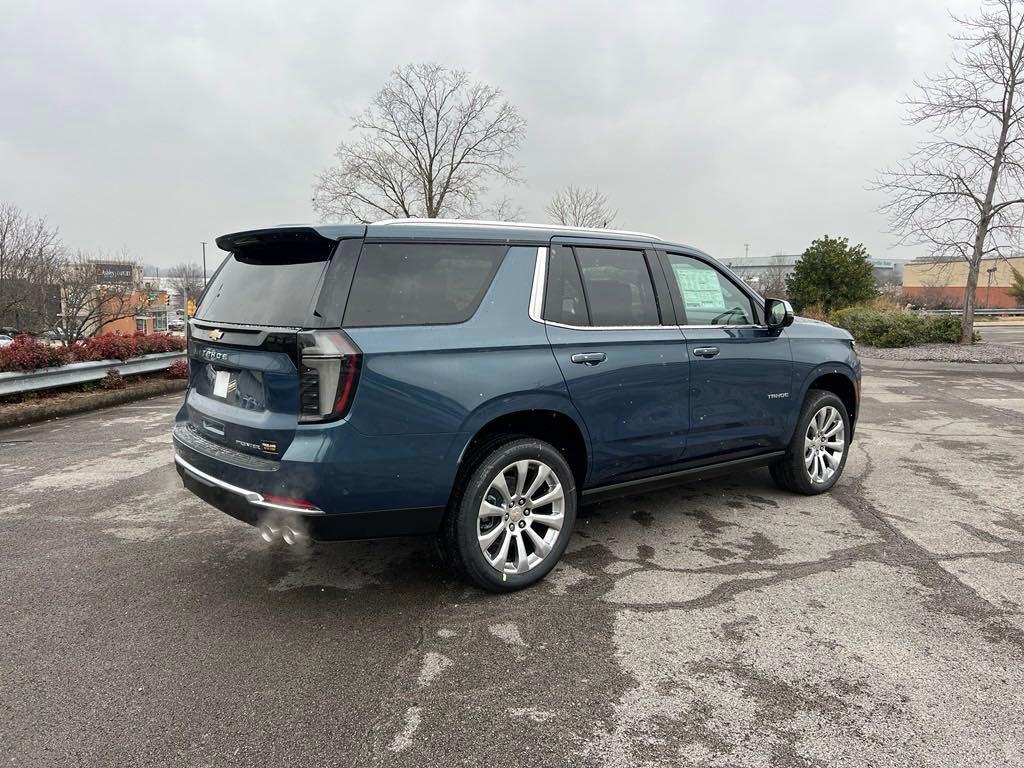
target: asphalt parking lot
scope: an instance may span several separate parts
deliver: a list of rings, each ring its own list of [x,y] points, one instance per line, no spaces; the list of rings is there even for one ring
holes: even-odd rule
[[[989,326],[980,322],[976,327],[984,341],[1000,344],[1004,344],[1016,346],[1024,346],[1024,324]]]
[[[553,766],[1003,766],[1024,764],[1024,377],[871,368],[864,383],[864,412],[845,476],[830,495],[806,499],[777,491],[764,471],[605,504],[584,513],[563,564],[538,588],[508,596],[483,595],[448,576],[425,540],[350,543],[309,549],[267,549],[250,530],[183,493],[171,465],[169,429],[177,398],[166,397],[0,434],[0,612],[0,754],[16,766],[419,766],[448,765]]]

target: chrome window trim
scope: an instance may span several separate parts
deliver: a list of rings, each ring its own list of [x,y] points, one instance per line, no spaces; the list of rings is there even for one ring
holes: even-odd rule
[[[682,330],[689,329],[764,329],[768,326],[756,325],[678,325],[674,324],[634,326],[578,326],[545,320],[542,315],[546,282],[548,248],[542,245],[537,250],[529,309],[529,319],[544,325],[572,330],[591,331],[630,331],[635,330],[642,331],[676,329]]]
[[[321,515],[325,514],[323,510],[302,508],[268,502],[260,493],[241,488],[230,484],[200,470],[192,465],[175,452],[175,462],[181,466],[186,472],[202,482],[215,486],[225,491],[241,496],[250,504],[264,508],[306,515]]]
[[[761,329],[763,330],[769,327],[765,325],[749,324],[744,324],[742,325],[684,325],[676,326],[682,329],[717,330],[740,329]]]
[[[529,315],[531,319],[537,322],[545,323],[542,317],[545,286],[545,280],[547,260],[547,247],[541,245],[537,250],[529,310]]]

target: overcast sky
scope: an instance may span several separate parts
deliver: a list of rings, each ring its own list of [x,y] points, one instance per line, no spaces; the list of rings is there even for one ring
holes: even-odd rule
[[[974,11],[973,0],[758,0],[651,2],[341,2],[337,0],[141,3],[136,0],[0,0],[0,198],[53,221],[70,247],[111,250],[124,247],[144,262],[165,266],[200,257],[200,244],[230,230],[315,219],[310,202],[313,176],[331,161],[335,144],[350,134],[350,116],[363,109],[397,64],[432,61],[463,70],[503,90],[529,123],[520,156],[524,184],[507,192],[537,222],[552,191],[565,184],[599,185],[619,212],[617,225],[696,245],[723,259],[740,256],[749,242],[751,255],[802,251],[813,238],[828,233],[864,242],[875,257],[920,255],[920,249],[895,248],[868,182],[878,169],[905,156],[918,135],[902,123],[899,102],[917,76],[943,66],[951,49],[948,9]]]

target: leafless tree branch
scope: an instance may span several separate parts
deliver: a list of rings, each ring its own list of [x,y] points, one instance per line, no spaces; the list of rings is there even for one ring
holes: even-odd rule
[[[79,251],[62,259],[59,280],[62,301],[61,324],[64,331],[64,343],[70,345],[101,330],[106,323],[136,314],[148,305],[141,293],[139,281],[135,276],[141,269],[132,269],[132,279],[105,285],[98,276],[97,262],[116,262],[136,266],[124,251],[111,258],[98,254],[94,255]]]
[[[22,331],[37,332],[50,322],[58,309],[55,295],[51,295],[51,288],[55,285],[63,250],[57,229],[49,224],[45,218],[33,218],[12,204],[0,203],[0,325],[11,326]]]
[[[596,188],[577,187],[570,184],[552,197],[545,210],[548,216],[552,221],[563,225],[592,228],[607,228],[613,225],[617,212],[609,207],[606,195]]]
[[[975,297],[982,258],[1019,246],[1024,202],[1024,96],[1020,93],[1024,78],[1024,6],[1021,0],[985,0],[977,17],[954,17],[960,30],[952,37],[958,45],[949,65],[943,71],[916,84],[916,95],[907,99],[908,123],[928,125],[934,138],[920,144],[907,160],[881,173],[874,186],[888,193],[883,207],[900,242],[928,245],[934,258],[964,258],[969,266],[964,302],[962,343],[970,343],[973,337]]]
[[[202,267],[195,263],[180,263],[169,269],[167,275],[171,284],[177,293],[181,294],[186,305],[191,301],[198,301],[204,287]]]
[[[467,73],[433,64],[406,65],[393,71],[391,80],[379,91],[368,109],[352,121],[358,136],[354,141],[340,143],[335,153],[338,163],[320,174],[314,188],[313,205],[322,218],[353,219],[362,222],[394,217],[435,217],[475,213],[489,181],[496,178],[513,183],[518,180],[514,156],[525,135],[525,122],[497,88],[471,81]]]

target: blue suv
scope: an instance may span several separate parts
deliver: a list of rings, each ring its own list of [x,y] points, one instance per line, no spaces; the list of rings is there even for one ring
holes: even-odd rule
[[[702,252],[640,233],[544,226],[412,219],[357,225],[270,228],[225,235],[216,242],[227,254],[188,325],[190,382],[174,428],[175,461],[185,486],[217,508],[258,528],[266,541],[331,540],[436,533],[451,564],[484,590],[507,591],[531,585],[549,572],[566,549],[579,504],[718,473],[767,465],[778,485],[801,494],[827,491],[843,472],[859,407],[861,370],[851,336],[827,324],[795,317],[787,301],[761,298],[726,268]]]

